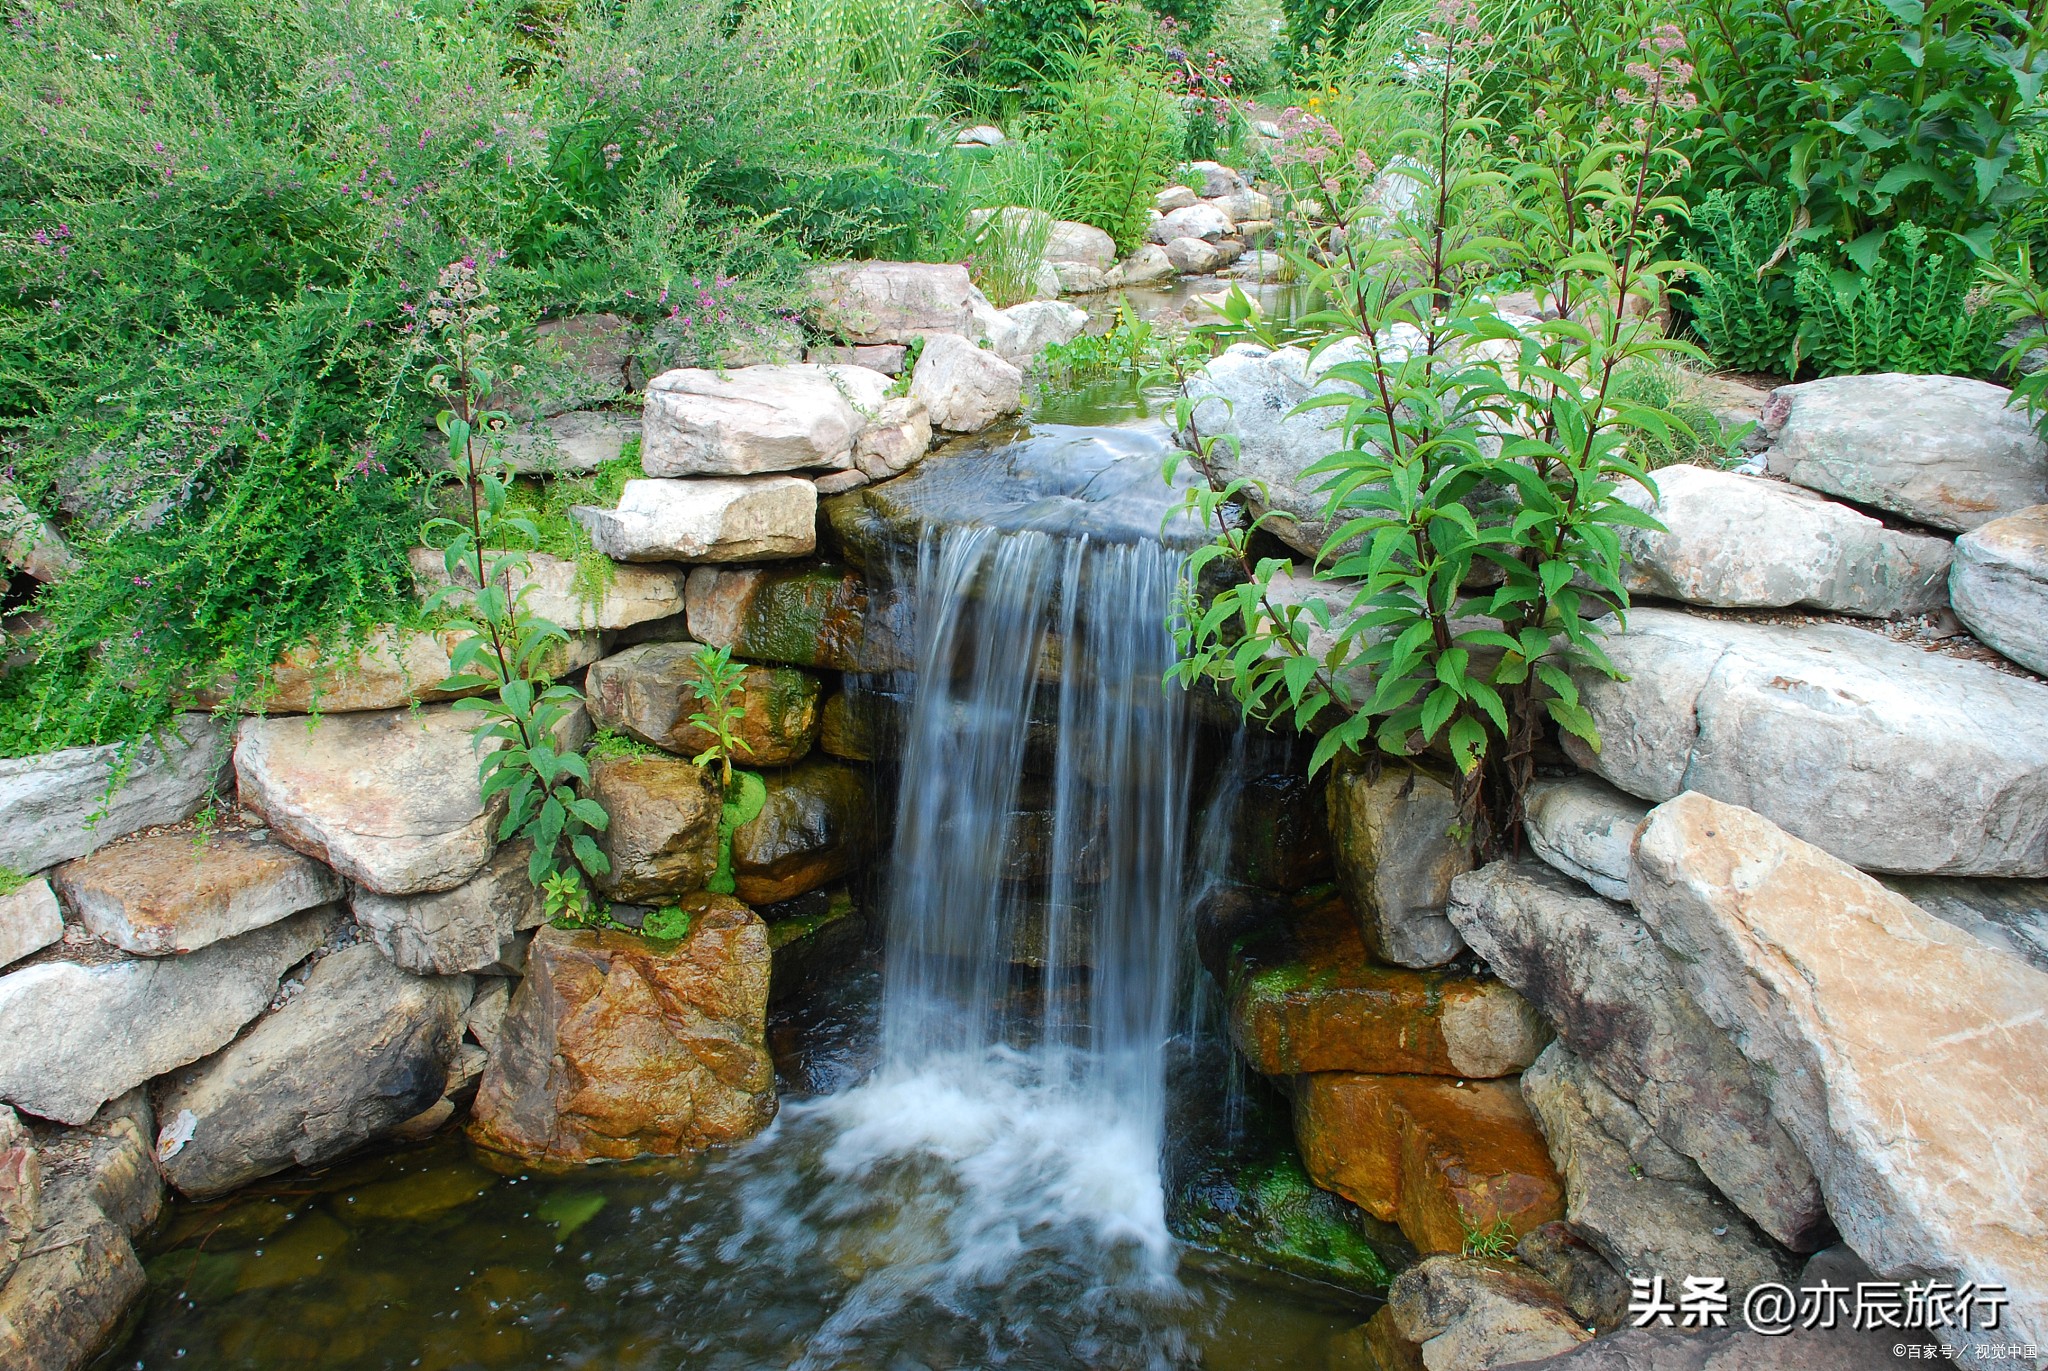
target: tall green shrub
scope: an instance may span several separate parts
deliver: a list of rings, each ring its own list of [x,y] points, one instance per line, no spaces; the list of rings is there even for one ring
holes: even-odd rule
[[[1058,88],[1053,108],[1037,125],[1033,137],[1063,165],[1068,179],[1063,217],[1090,224],[1112,235],[1120,252],[1130,252],[1143,241],[1153,196],[1168,183],[1184,140],[1178,104],[1150,72],[1118,61],[1112,54],[1093,53],[1078,62],[1073,76]]]
[[[1712,191],[1694,211],[1691,225],[1699,243],[1695,256],[1702,270],[1694,277],[1696,292],[1688,301],[1693,324],[1719,366],[1743,370],[1789,374],[1797,323],[1797,307],[1789,268],[1783,264],[1790,234],[1791,213],[1786,194],[1761,188],[1739,198],[1727,191]]]
[[[1920,226],[1904,223],[1888,235],[1885,250],[1871,271],[1861,274],[1827,269],[1820,258],[1802,259],[1794,282],[1801,315],[1798,344],[1802,363],[1825,375],[1890,371],[1925,374],[1978,374],[1991,367],[2006,317],[2000,310],[1970,298],[1981,277],[1979,264],[1961,243],[1950,237],[1945,250]]]

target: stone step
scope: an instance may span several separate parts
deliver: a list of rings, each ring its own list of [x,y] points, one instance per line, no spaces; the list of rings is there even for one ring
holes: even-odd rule
[[[55,874],[56,887],[87,929],[123,950],[148,957],[187,953],[342,897],[342,884],[326,867],[261,831],[218,833],[201,842],[186,834],[166,834],[119,843],[60,867]]]
[[[1505,1247],[1540,1224],[1563,1217],[1564,1195],[1541,1133],[1522,1100],[1516,1080],[1462,1081],[1432,1076],[1320,1073],[1299,1078],[1295,1107],[1295,1132],[1309,1173],[1316,1183],[1353,1201],[1376,1218],[1394,1221],[1422,1252],[1460,1252],[1475,1238],[1497,1239]]]
[[[1343,900],[1325,899],[1286,922],[1272,924],[1240,941],[1230,965],[1229,1022],[1233,1039],[1257,1071],[1276,1076],[1333,1071],[1485,1078],[1515,1074],[1534,1060],[1551,1035],[1524,997],[1503,982],[1455,972],[1413,970],[1375,964],[1367,956],[1356,920]]]

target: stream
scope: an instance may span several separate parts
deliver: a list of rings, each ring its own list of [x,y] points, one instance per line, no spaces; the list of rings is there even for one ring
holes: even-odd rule
[[[913,609],[917,672],[848,683],[900,701],[893,844],[862,893],[873,926],[866,950],[802,996],[782,998],[770,1022],[783,1102],[772,1128],[744,1146],[702,1157],[541,1173],[474,1150],[457,1133],[265,1183],[220,1202],[175,1204],[148,1252],[149,1294],[134,1335],[103,1366],[157,1368],[758,1368],[937,1371],[996,1366],[1089,1371],[1370,1367],[1360,1333],[1372,1298],[1224,1255],[1190,1205],[1197,1193],[1230,1210],[1230,1176],[1258,1147],[1286,1149],[1284,1109],[1240,1079],[1194,954],[1191,912],[1222,871],[1244,749],[1200,745],[1185,695],[1159,685],[1174,651],[1166,626],[1181,549],[1198,533],[1171,524],[1160,399],[1125,381],[1040,395],[1030,429],[954,445],[891,485],[891,506],[911,528],[884,571]]]

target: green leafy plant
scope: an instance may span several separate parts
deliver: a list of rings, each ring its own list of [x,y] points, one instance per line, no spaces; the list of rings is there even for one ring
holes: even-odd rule
[[[648,913],[643,920],[640,930],[645,937],[662,941],[678,941],[687,936],[693,921],[691,914],[677,905],[667,905]]]
[[[1695,294],[1687,299],[1693,325],[1718,364],[1733,369],[1789,374],[1798,320],[1788,256],[1792,215],[1788,195],[1760,188],[1739,198],[1728,191],[1712,191],[1694,211],[1691,222],[1697,238]]]
[[[450,675],[440,689],[467,693],[453,708],[482,716],[472,736],[481,751],[478,765],[483,800],[504,796],[506,811],[497,828],[498,841],[522,836],[532,844],[528,878],[543,891],[551,917],[587,923],[597,911],[584,890],[584,878],[609,872],[608,860],[590,835],[608,828],[608,815],[597,801],[577,794],[575,783],[590,780],[585,759],[558,746],[559,730],[582,700],[579,690],[547,679],[544,663],[550,649],[568,638],[562,629],[526,609],[527,586],[519,580],[540,533],[531,520],[510,508],[510,477],[489,438],[507,417],[486,407],[497,378],[491,355],[498,340],[491,328],[496,312],[476,260],[467,258],[442,269],[426,315],[442,341],[443,359],[427,372],[427,387],[447,402],[436,421],[467,500],[465,517],[435,517],[423,530],[423,542],[441,551],[451,584],[429,600],[429,609],[460,605],[450,625],[466,634],[450,654]]]
[[[1258,554],[1256,540],[1274,515],[1233,522],[1234,507],[1270,508],[1257,481],[1226,475],[1221,402],[1184,398],[1176,418],[1202,477],[1187,504],[1217,535],[1191,557],[1177,626],[1182,681],[1215,680],[1250,714],[1321,729],[1311,767],[1367,745],[1401,756],[1441,746],[1458,766],[1462,823],[1487,847],[1515,829],[1545,724],[1600,745],[1572,672],[1614,673],[1599,643],[1601,613],[1625,608],[1617,527],[1657,525],[1619,497],[1623,486],[1648,482],[1630,447],[1633,434],[1669,435],[1669,416],[1623,400],[1613,379],[1628,362],[1686,348],[1662,337],[1649,309],[1679,266],[1659,253],[1666,218],[1681,209],[1666,193],[1683,166],[1677,139],[1691,106],[1681,95],[1682,38],[1667,28],[1649,34],[1618,102],[1633,108],[1628,139],[1551,116],[1502,134],[1479,109],[1488,37],[1473,6],[1448,0],[1427,49],[1435,70],[1411,151],[1423,192],[1386,237],[1347,232],[1342,260],[1317,278],[1336,307],[1319,318],[1332,332],[1315,350],[1347,349],[1300,411],[1334,410],[1346,444],[1305,472],[1323,478],[1331,530],[1311,564],[1312,587],[1282,593],[1292,560]],[[1533,322],[1504,316],[1486,291],[1512,241],[1522,242],[1562,317]],[[1496,204],[1509,194],[1516,241],[1452,219]],[[1205,596],[1202,579],[1212,566],[1227,585]]]
[[[2012,342],[2002,359],[2003,369],[2014,379],[2008,405],[2023,408],[2034,417],[2044,436],[2048,436],[2048,370],[2041,367],[2040,358],[2048,349],[2048,288],[2036,276],[2030,250],[2022,247],[2014,264],[1993,264],[1987,271],[1990,284],[1990,303],[2002,311],[2015,328]]]
[[[1615,403],[1668,415],[1668,429],[1661,434],[1640,429],[1632,438],[1630,449],[1646,472],[1681,464],[1723,469],[1738,465],[1743,458],[1742,440],[1754,425],[1746,423],[1732,430],[1724,427],[1713,409],[1700,398],[1700,375],[1675,362],[1658,358],[1640,358],[1617,368],[1609,389]]]
[[[1111,51],[1096,51],[1074,61],[1072,75],[1058,85],[1052,109],[1034,125],[1033,137],[1063,165],[1069,180],[1061,218],[1087,223],[1112,235],[1120,253],[1129,253],[1142,243],[1154,195],[1168,184],[1182,140],[1179,108],[1158,77],[1146,69],[1128,64]]]
[[[1479,1228],[1465,1228],[1462,1249],[1463,1255],[1501,1260],[1513,1256],[1518,1240],[1511,1222],[1504,1216],[1500,1216],[1490,1225]]]
[[[1979,261],[1952,235],[1945,251],[1934,251],[1930,233],[1909,222],[1890,231],[1883,253],[1865,273],[1828,269],[1815,257],[1802,258],[1794,282],[1800,313],[1798,348],[1801,360],[1823,374],[1850,374],[1885,371],[1926,374],[1977,374],[1988,368],[1997,352],[2004,313],[1971,297],[1982,275]]]
[[[1164,330],[1132,309],[1127,301],[1119,301],[1112,326],[1100,334],[1082,334],[1066,343],[1048,343],[1040,358],[1044,387],[1063,387],[1078,382],[1114,376],[1139,377],[1178,365],[1184,368],[1207,358],[1209,346],[1205,338],[1188,329]]]
[[[751,753],[751,746],[737,734],[737,725],[744,720],[744,665],[732,661],[729,648],[703,646],[692,657],[697,671],[689,686],[703,707],[690,716],[689,723],[711,735],[711,743],[693,759],[696,765],[715,764],[718,768],[722,800],[717,867],[706,888],[714,893],[731,894],[737,888],[730,863],[733,832],[759,815],[766,802],[766,783],[757,773],[735,769],[732,760],[736,751]]]

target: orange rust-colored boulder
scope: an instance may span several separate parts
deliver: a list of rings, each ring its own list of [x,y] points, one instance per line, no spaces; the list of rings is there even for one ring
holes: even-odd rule
[[[1294,1114],[1297,1138],[1310,1178],[1382,1219],[1394,1221],[1422,1252],[1462,1251],[1471,1235],[1491,1235],[1504,1220],[1514,1239],[1564,1214],[1563,1190],[1549,1157],[1544,1137],[1523,1103],[1515,1080],[1457,1082],[1443,1077],[1322,1073],[1300,1078]]]
[[[470,1135],[487,1148],[532,1161],[567,1162],[681,1154],[745,1139],[767,1126],[777,1109],[765,1030],[771,952],[766,927],[748,907],[726,897],[699,894],[682,902],[694,917],[682,942],[664,946],[625,932],[542,928],[531,945],[526,976],[515,995],[477,1093]]]
[[[1337,1071],[1489,1078],[1517,1073],[1535,1059],[1552,1035],[1522,995],[1500,981],[1456,973],[1389,967],[1369,960],[1356,920],[1341,900],[1330,900],[1302,913],[1292,925],[1276,924],[1242,942],[1231,966],[1229,1023],[1235,1042],[1256,1070],[1271,1076]]]

